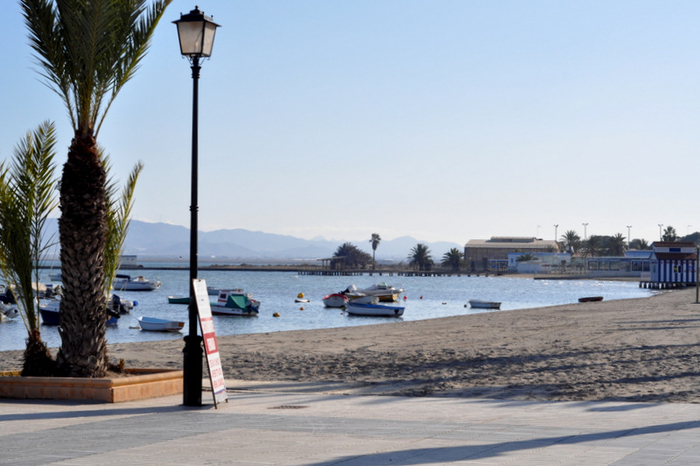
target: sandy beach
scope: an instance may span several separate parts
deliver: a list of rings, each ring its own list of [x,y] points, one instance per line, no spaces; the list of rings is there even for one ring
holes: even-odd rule
[[[450,396],[545,400],[609,400],[687,402],[700,402],[700,304],[695,304],[695,288],[661,293],[650,298],[573,304],[526,310],[504,311],[410,322],[398,322],[359,327],[227,336],[218,338],[225,374],[229,384],[250,381],[337,382],[352,388],[353,392],[414,396]],[[115,344],[108,346],[111,361],[124,359],[127,367],[182,367],[182,340],[163,342]],[[21,351],[0,352],[0,368],[7,370],[21,367]]]

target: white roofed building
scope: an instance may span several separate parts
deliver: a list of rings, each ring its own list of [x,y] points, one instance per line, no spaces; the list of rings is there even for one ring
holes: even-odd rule
[[[498,237],[494,236],[487,240],[481,239],[477,239],[469,240],[464,249],[464,254],[468,270],[475,271],[498,270],[506,270],[508,267],[508,254],[515,252],[531,253],[550,252],[559,252],[557,241],[551,240],[544,240],[533,237]]]

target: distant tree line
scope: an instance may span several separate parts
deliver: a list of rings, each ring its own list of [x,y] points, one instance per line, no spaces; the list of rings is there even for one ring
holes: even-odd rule
[[[627,239],[621,232],[612,236],[604,235],[592,235],[585,239],[581,238],[575,230],[568,230],[562,235],[557,243],[559,251],[582,255],[586,257],[615,256],[623,256],[627,250],[651,250],[651,245],[647,240],[636,238],[627,243]],[[375,253],[382,239],[378,233],[372,233],[370,241],[373,253],[371,255],[361,250],[352,243],[347,242],[338,247],[331,260],[331,269],[361,269],[376,266]],[[419,271],[431,271],[435,265],[430,249],[425,243],[417,243],[410,251],[407,257],[409,267]],[[457,271],[466,266],[463,251],[458,248],[452,248],[443,254],[440,265],[453,271]],[[662,242],[690,241],[700,244],[700,231],[682,237],[678,236],[674,227],[669,226],[663,231]],[[518,258],[519,261],[530,260],[531,255],[523,255]]]
[[[376,265],[375,254],[377,248],[381,241],[379,234],[373,232],[370,242],[372,246],[373,252],[371,256],[351,243],[347,242],[338,247],[331,260],[331,269],[337,269],[360,268],[367,268],[371,265],[374,269]],[[435,265],[435,262],[432,257],[432,253],[427,245],[423,243],[419,243],[411,249],[407,258],[409,267],[421,271],[431,271]],[[453,271],[458,271],[464,264],[464,253],[458,248],[452,248],[444,254],[441,261],[441,265]]]
[[[601,235],[592,235],[583,241],[575,230],[567,230],[560,238],[558,244],[560,251],[567,252],[573,254],[578,253],[588,257],[607,256],[623,256],[627,250],[652,250],[651,244],[647,240],[638,238],[632,239],[627,245],[627,240],[623,234],[619,233],[613,236]],[[674,227],[668,225],[663,231],[661,240],[667,242],[690,241],[700,245],[700,232],[696,232],[683,237],[679,237]]]

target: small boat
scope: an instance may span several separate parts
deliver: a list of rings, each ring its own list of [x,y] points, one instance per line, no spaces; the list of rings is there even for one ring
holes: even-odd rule
[[[393,306],[381,304],[358,303],[351,300],[345,306],[347,314],[361,316],[386,317],[398,317],[402,316],[405,308],[401,306]]]
[[[49,279],[53,282],[61,282],[62,280],[62,275],[60,271],[56,272],[49,272]]]
[[[403,288],[395,288],[392,286],[385,283],[379,283],[363,289],[358,289],[355,285],[351,285],[343,292],[350,300],[354,300],[356,298],[364,296],[375,296],[382,302],[394,302],[398,300],[401,293],[405,291]]]
[[[112,311],[117,314],[125,314],[130,313],[133,309],[138,303],[137,301],[133,301],[120,298],[117,294],[112,294],[112,296],[108,303],[108,308]]]
[[[259,312],[260,301],[253,299],[251,293],[246,293],[240,289],[222,290],[219,294],[217,301],[211,303],[211,308],[212,314],[246,316],[257,316]]]
[[[308,303],[311,301],[305,297],[303,293],[299,293],[295,299],[295,303]]]
[[[222,290],[220,289],[209,286],[207,286],[207,291],[208,295],[213,296],[218,296]]]
[[[133,279],[128,275],[120,275],[118,274],[113,282],[113,289],[121,291],[152,291],[158,289],[161,285],[160,281],[146,279],[144,276],[138,276]]]
[[[500,309],[501,302],[497,302],[477,300],[468,300],[469,304],[471,308],[486,309]]]
[[[184,327],[184,322],[150,317],[144,317],[138,317],[139,324],[142,330],[147,331],[170,332],[180,332]]]
[[[335,308],[339,308],[344,307],[349,300],[348,297],[341,293],[332,293],[322,298],[323,302],[326,307]]]
[[[583,297],[578,299],[579,302],[594,302],[601,301],[605,298],[602,296],[596,296],[592,297]]]
[[[12,319],[16,318],[19,314],[19,310],[15,307],[11,307],[6,305],[6,304],[0,302],[0,317],[3,320],[7,318]]]
[[[183,297],[169,296],[167,297],[169,305],[170,304],[189,304],[191,298],[187,297]]]

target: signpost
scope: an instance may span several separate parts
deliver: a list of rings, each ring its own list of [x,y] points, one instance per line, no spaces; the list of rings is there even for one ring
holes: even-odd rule
[[[209,299],[205,280],[201,279],[194,279],[193,283],[200,324],[207,361],[214,400],[214,406],[223,401],[228,402],[223,371],[218,349]]]

